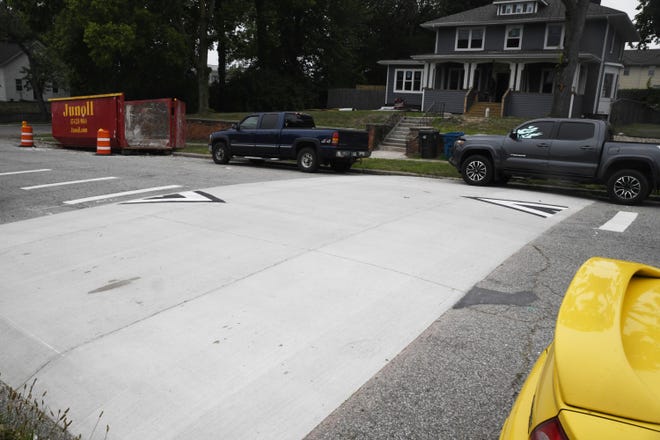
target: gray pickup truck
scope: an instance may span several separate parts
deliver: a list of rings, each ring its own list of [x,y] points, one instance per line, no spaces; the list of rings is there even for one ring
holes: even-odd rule
[[[366,130],[361,130],[330,128],[316,128],[313,118],[307,114],[295,112],[253,113],[227,130],[223,130],[212,133],[209,138],[209,149],[215,162],[221,164],[227,163],[233,156],[245,157],[255,160],[273,159],[282,160],[296,160],[299,170],[306,172],[315,172],[320,165],[330,165],[335,171],[342,172],[348,171],[357,159],[369,157],[371,153],[368,147],[368,134]]]
[[[611,202],[623,204],[638,204],[648,197],[653,190],[660,189],[660,145],[642,143],[614,142],[611,128],[607,122],[601,120],[546,118],[526,122],[512,130],[507,136],[468,136],[460,138],[455,142],[449,162],[460,172],[465,182],[471,185],[486,185],[497,182],[506,183],[511,176],[545,178],[605,184]]]

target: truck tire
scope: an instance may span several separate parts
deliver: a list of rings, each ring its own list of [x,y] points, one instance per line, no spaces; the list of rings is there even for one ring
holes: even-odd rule
[[[226,164],[231,160],[231,156],[228,146],[223,142],[218,142],[212,145],[212,155],[213,161],[217,164]]]
[[[649,184],[647,178],[639,171],[631,169],[623,169],[612,174],[607,182],[607,189],[610,200],[615,203],[629,205],[640,204],[649,194]]]
[[[463,163],[461,169],[462,178],[467,184],[472,185],[483,186],[492,184],[494,172],[492,162],[487,157],[480,155],[471,155]]]
[[[300,170],[304,172],[313,172],[317,171],[319,165],[316,151],[310,147],[306,147],[301,149],[298,153],[297,158],[297,165]]]
[[[331,162],[331,166],[334,171],[340,173],[344,173],[348,171],[351,167],[353,163],[351,160],[336,160]]]

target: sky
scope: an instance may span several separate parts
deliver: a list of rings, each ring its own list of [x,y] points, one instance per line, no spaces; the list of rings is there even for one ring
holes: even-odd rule
[[[634,20],[635,15],[639,12],[635,9],[639,4],[639,0],[601,0],[601,5],[626,12],[629,16],[631,20]],[[208,65],[217,65],[217,52],[213,51],[209,51],[208,60]],[[649,48],[660,48],[660,45],[649,45]]]

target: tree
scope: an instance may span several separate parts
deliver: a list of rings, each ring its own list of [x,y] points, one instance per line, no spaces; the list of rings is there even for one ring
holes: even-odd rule
[[[25,78],[37,101],[40,111],[44,118],[48,118],[48,111],[43,96],[45,88],[57,77],[59,64],[57,57],[53,56],[42,42],[47,40],[47,32],[53,27],[53,15],[61,6],[61,2],[56,0],[49,2],[37,2],[26,0],[0,0],[0,39],[17,44],[28,57],[29,67],[24,70]]]
[[[640,0],[636,10],[640,11],[635,17],[635,25],[641,37],[640,42],[638,45],[639,48],[646,48],[651,43],[660,43],[660,1],[656,0]]]
[[[560,59],[555,68],[555,88],[553,92],[553,97],[550,115],[554,117],[567,117],[569,114],[574,76],[577,69],[580,43],[590,0],[562,0],[565,10],[565,34],[564,45]]]
[[[70,84],[74,94],[89,94],[113,92],[125,92],[128,98],[137,99],[172,97],[179,98],[196,108],[197,96],[194,67],[195,53],[194,40],[196,25],[191,16],[191,9],[186,7],[188,2],[182,1],[161,2],[156,0],[115,0],[111,2],[102,2],[94,0],[64,0],[64,6],[57,15],[55,28],[49,40],[69,67]]]
[[[197,7],[199,14],[197,33],[197,50],[195,55],[198,91],[198,113],[207,113],[209,110],[209,81],[208,52],[210,44],[209,33],[209,28],[213,21],[213,13],[215,10],[215,0],[199,0]]]

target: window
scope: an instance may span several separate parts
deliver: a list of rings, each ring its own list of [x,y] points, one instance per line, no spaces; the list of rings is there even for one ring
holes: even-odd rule
[[[504,49],[520,49],[522,40],[522,26],[516,25],[511,26],[507,26],[506,31],[505,38],[505,42]]]
[[[483,50],[484,46],[484,35],[485,31],[484,28],[458,28],[456,36],[456,43],[455,50]]]
[[[627,67],[624,67],[623,75],[625,76],[629,76],[630,72],[630,68],[626,66]]]
[[[290,128],[314,128],[315,126],[313,118],[309,115],[301,113],[287,113],[285,117],[285,127]]]
[[[550,121],[538,121],[536,122],[530,123],[519,127],[516,131],[517,135],[519,139],[546,139],[550,138],[550,137],[554,123]]]
[[[260,128],[263,129],[274,129],[279,128],[278,125],[279,115],[277,114],[266,114],[262,116],[261,124]]]
[[[545,45],[545,49],[563,48],[564,30],[564,24],[549,24],[546,26]]]
[[[602,98],[612,98],[614,94],[614,74],[610,73],[606,73],[604,77],[603,85],[602,90]]]
[[[464,69],[460,68],[450,68],[448,71],[446,89],[449,90],[460,90],[463,88],[464,74]]]
[[[595,125],[591,123],[573,122],[562,122],[559,127],[559,130],[557,135],[557,139],[562,140],[586,140],[594,137]]]
[[[258,124],[259,119],[259,115],[252,115],[254,116],[249,116],[244,119],[240,124],[240,128],[249,130],[250,129],[256,129]]]
[[[397,69],[396,72],[395,92],[421,92],[422,88],[421,86],[422,82],[422,69]]]
[[[497,15],[527,14],[535,13],[537,5],[535,1],[529,2],[517,2],[498,4]]]
[[[648,75],[649,77],[653,77],[655,73],[655,66],[650,66],[648,71]]]
[[[23,86],[22,81],[21,79],[16,79],[15,82],[16,91],[20,91],[19,92],[23,90]]]

